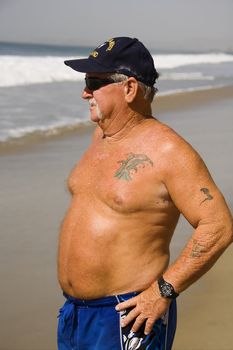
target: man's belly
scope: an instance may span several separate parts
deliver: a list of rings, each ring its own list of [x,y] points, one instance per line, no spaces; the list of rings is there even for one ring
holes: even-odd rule
[[[117,213],[104,206],[93,206],[89,203],[88,205],[77,206],[72,206],[67,215],[63,223],[60,237],[58,259],[58,276],[61,287],[66,293],[80,298],[89,299],[110,295],[142,290],[149,286],[167,267],[169,259],[169,255],[168,248],[173,230],[173,225],[164,227],[164,213],[160,219],[158,214],[155,221],[151,219],[151,214],[145,213],[132,213],[128,216]]]

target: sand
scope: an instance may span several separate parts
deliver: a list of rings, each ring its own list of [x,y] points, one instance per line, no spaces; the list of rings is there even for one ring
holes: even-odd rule
[[[66,178],[91,140],[91,128],[85,128],[75,133],[39,142],[29,143],[22,147],[12,148],[10,152],[4,150],[0,156],[1,231],[0,275],[1,281],[0,295],[1,301],[0,326],[0,350],[56,350],[56,316],[63,299],[56,277],[56,253],[59,227],[68,205],[70,196],[66,189]],[[180,94],[169,97],[158,98],[153,105],[154,115],[174,128],[196,148],[204,159],[221,191],[232,209],[233,205],[232,175],[233,171],[232,157],[233,141],[232,135],[233,127],[233,88],[225,88],[212,91],[193,92],[189,94]],[[233,337],[231,317],[233,313],[232,291],[233,285],[232,278],[232,247],[230,247],[220,259],[212,270],[179,297],[179,315],[178,328],[173,350],[233,350]],[[192,231],[192,227],[182,218],[175,233],[172,245],[172,260],[176,257]]]

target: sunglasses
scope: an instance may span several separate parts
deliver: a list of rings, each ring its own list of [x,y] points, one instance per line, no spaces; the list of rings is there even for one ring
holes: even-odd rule
[[[104,86],[114,83],[116,82],[113,79],[109,78],[105,78],[89,77],[85,77],[85,80],[86,86],[89,90],[94,91],[99,89]]]

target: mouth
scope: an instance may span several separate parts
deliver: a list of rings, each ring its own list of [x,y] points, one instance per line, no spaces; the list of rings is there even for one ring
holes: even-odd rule
[[[99,108],[98,104],[95,99],[96,98],[91,98],[88,100],[89,104],[89,109],[92,116],[92,120],[96,122],[99,122],[102,118],[103,120],[103,115]]]

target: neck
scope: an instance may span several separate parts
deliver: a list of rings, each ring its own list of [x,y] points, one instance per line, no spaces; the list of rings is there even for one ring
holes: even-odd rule
[[[130,132],[137,126],[143,123],[149,116],[144,116],[140,114],[133,114],[129,116],[128,117],[126,121],[122,117],[121,123],[114,123],[112,122],[110,126],[104,130],[102,127],[103,133],[103,138],[104,138],[109,141],[116,141],[121,140],[127,137]]]

